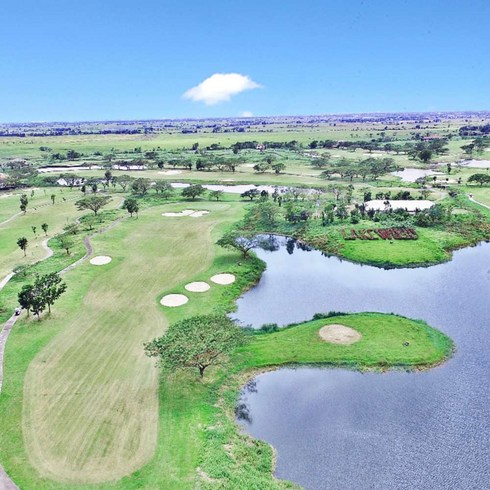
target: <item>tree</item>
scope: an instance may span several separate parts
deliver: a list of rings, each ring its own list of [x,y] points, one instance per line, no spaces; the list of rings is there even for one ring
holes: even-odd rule
[[[134,213],[138,214],[139,210],[139,206],[137,201],[133,198],[128,198],[124,201],[123,205],[123,209],[125,209],[129,212],[131,217],[132,217]]]
[[[210,366],[221,364],[231,352],[246,342],[246,337],[244,331],[225,315],[199,315],[182,320],[171,325],[164,336],[155,339],[144,346],[146,354],[150,357],[156,357],[161,367],[170,370],[186,368],[198,369],[202,381],[205,369]]]
[[[267,161],[265,162],[261,162],[253,166],[253,170],[257,172],[258,173],[263,173],[267,171],[271,166]]]
[[[120,176],[117,176],[117,184],[119,184],[125,193],[128,186],[132,181],[133,179],[134,178],[128,175],[124,174]]]
[[[271,166],[271,168],[274,170],[275,174],[280,174],[281,171],[285,170],[286,166],[284,163],[276,163]]]
[[[55,204],[55,200],[56,196],[55,194],[51,194],[51,200],[53,205]]]
[[[37,289],[35,285],[28,284],[23,286],[21,290],[18,294],[18,301],[22,308],[26,309],[28,314],[31,310],[40,320],[40,315],[44,310],[46,306],[46,302],[41,292]]]
[[[28,245],[28,241],[26,237],[22,237],[17,240],[17,244],[22,251],[24,252],[24,256],[26,256],[26,250]]]
[[[48,312],[51,313],[51,307],[58,298],[66,291],[67,286],[56,271],[42,276],[37,276],[34,285],[35,292],[41,296],[42,300],[48,307]]]
[[[278,207],[272,202],[265,200],[261,200],[256,204],[257,218],[266,228],[271,229],[277,224],[277,217],[279,213]]]
[[[160,194],[163,198],[167,199],[173,194],[174,190],[170,183],[160,180],[156,182],[155,187],[155,191]]]
[[[205,193],[206,192],[205,188],[201,185],[199,184],[195,184],[197,185],[191,185],[187,187],[182,190],[182,196],[186,198],[190,198],[193,200],[197,197]]]
[[[60,235],[57,239],[58,242],[60,247],[66,251],[67,255],[70,255],[70,250],[73,246],[73,242],[72,238],[68,235],[66,234],[62,234],[64,235]]]
[[[105,180],[107,184],[108,186],[112,180],[113,176],[112,177],[112,172],[110,170],[106,170],[106,172],[104,174]]]
[[[71,149],[67,151],[66,158],[69,160],[74,160],[79,158],[83,155],[82,154],[72,149]]]
[[[36,238],[37,236],[37,227],[33,225],[32,227],[31,225],[31,228]]]
[[[312,158],[311,165],[319,169],[325,168],[330,162],[331,158],[331,154],[330,153],[326,153],[321,156],[321,157],[316,158]]]
[[[222,191],[224,190],[211,190],[209,193],[209,194],[210,199],[215,199],[218,201],[222,196],[224,192]]]
[[[255,187],[244,192],[239,196],[243,198],[248,197],[251,201],[256,197],[260,195],[260,191],[257,189]]]
[[[28,202],[28,198],[26,194],[22,194],[20,198],[20,210],[25,214],[26,214]]]
[[[150,179],[144,178],[139,178],[135,180],[134,180],[131,185],[133,192],[137,193],[141,195],[146,195],[147,192],[150,187],[151,184]]]
[[[34,286],[31,284],[27,284],[23,286],[21,290],[18,294],[18,302],[21,307],[27,311],[28,316],[31,309],[31,305],[33,304],[34,294]]]
[[[247,259],[249,252],[259,244],[259,240],[254,232],[234,230],[227,233],[216,242],[221,247],[230,249],[234,249],[242,253],[243,257]]]
[[[423,149],[423,150],[419,152],[418,157],[421,160],[425,163],[427,163],[431,159],[433,154],[432,150],[428,149]]]
[[[109,196],[101,196],[93,195],[84,198],[76,202],[75,204],[79,210],[83,210],[87,209],[93,211],[96,216],[99,210],[110,202],[112,198]]]
[[[43,223],[41,226],[41,227],[47,237],[47,232],[49,225],[47,223]]]
[[[468,183],[473,183],[471,182],[479,183],[481,187],[482,185],[490,183],[490,175],[482,173],[472,174],[468,179]]]

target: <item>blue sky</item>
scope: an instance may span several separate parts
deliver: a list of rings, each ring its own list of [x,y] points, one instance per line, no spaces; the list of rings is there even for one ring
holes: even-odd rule
[[[210,117],[237,116],[243,113],[259,115],[314,114],[396,111],[465,110],[490,109],[490,60],[488,56],[490,41],[490,2],[486,0],[260,0],[191,0],[148,0],[141,2],[122,0],[20,0],[16,2],[1,2],[0,11],[0,121],[60,121],[181,117]],[[213,79],[184,99],[183,94],[213,75],[231,73],[249,77]],[[228,98],[205,92],[216,90],[216,82]]]

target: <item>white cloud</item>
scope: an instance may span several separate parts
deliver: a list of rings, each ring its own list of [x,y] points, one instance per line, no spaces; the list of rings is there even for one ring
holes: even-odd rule
[[[254,114],[250,111],[243,111],[240,115],[240,117],[245,117],[250,118],[248,117],[253,117]]]
[[[244,91],[260,88],[262,86],[253,81],[250,77],[236,73],[216,73],[206,79],[196,86],[186,91],[183,95],[184,98],[189,99],[196,102],[201,101],[207,105],[211,105],[230,100],[231,97]]]

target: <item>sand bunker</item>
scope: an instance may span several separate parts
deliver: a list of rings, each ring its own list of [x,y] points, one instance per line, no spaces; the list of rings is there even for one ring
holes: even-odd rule
[[[90,263],[93,265],[102,266],[100,265],[105,265],[111,262],[112,260],[113,259],[109,256],[96,256],[90,260]]]
[[[205,215],[209,214],[209,211],[196,211],[189,215],[189,216],[193,218],[200,217],[204,216]]]
[[[227,273],[221,273],[223,274],[218,274],[211,277],[211,281],[217,284],[223,285],[227,285],[231,284],[236,281],[235,280],[235,276],[233,274]]]
[[[357,331],[349,327],[339,324],[331,324],[323,327],[319,330],[319,334],[322,340],[327,342],[336,344],[349,345],[359,341],[363,336]]]
[[[160,301],[160,302],[163,306],[172,307],[176,307],[181,306],[187,303],[189,299],[188,298],[187,296],[180,294],[171,294],[164,296]]]
[[[204,282],[194,282],[186,284],[185,287],[186,290],[192,292],[204,292],[209,290],[210,289],[210,285],[208,283]]]
[[[180,212],[170,212],[162,213],[162,216],[169,217],[181,217],[185,216],[196,217],[200,217],[210,213],[207,211],[185,210],[184,210]]]
[[[165,171],[161,171],[157,172],[160,174],[171,175],[175,175],[180,174],[184,171],[180,170],[163,170]]]

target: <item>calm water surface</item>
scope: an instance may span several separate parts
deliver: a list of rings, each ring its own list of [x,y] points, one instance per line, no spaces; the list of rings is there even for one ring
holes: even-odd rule
[[[451,262],[429,268],[386,270],[353,264],[333,257],[328,258],[316,251],[302,251],[280,238],[281,247],[275,252],[258,251],[258,255],[267,262],[267,269],[258,285],[239,300],[236,316],[241,322],[257,327],[264,323],[284,324],[310,319],[315,312],[340,311],[369,311],[394,312],[413,318],[420,318],[451,336],[456,342],[458,350],[454,358],[444,365],[424,373],[391,372],[384,374],[371,373],[365,374],[343,370],[301,368],[280,370],[259,376],[242,391],[238,421],[253,436],[271,443],[278,451],[276,476],[294,481],[309,489],[490,489],[490,243],[456,252]]]

